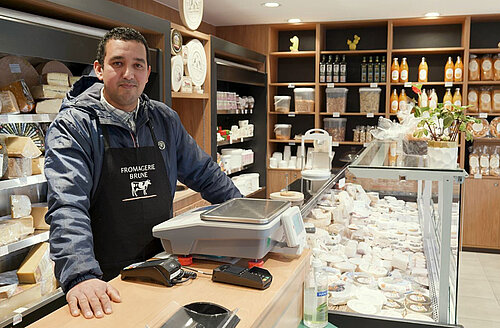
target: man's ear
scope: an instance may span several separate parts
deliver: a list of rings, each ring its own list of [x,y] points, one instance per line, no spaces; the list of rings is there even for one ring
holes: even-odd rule
[[[103,67],[97,60],[95,61],[94,62],[94,70],[98,79],[102,81],[103,79]]]

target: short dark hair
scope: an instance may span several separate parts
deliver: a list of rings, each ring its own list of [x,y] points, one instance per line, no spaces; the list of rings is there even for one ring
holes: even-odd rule
[[[109,39],[110,40],[135,41],[142,43],[145,47],[147,64],[149,65],[149,54],[147,42],[143,35],[135,29],[127,27],[115,27],[104,35],[100,41],[97,50],[96,60],[102,65],[104,65],[105,51],[105,47]]]

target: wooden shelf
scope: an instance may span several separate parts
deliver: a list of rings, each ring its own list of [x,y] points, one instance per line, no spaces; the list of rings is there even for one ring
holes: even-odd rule
[[[383,86],[387,85],[387,82],[378,82],[366,83],[356,82],[354,83],[332,83],[336,87],[347,87],[352,86],[367,87],[371,87],[372,84],[377,84],[377,86]],[[319,83],[320,86],[328,86],[330,83]]]
[[[293,139],[288,140],[270,139],[269,138],[269,142],[274,143],[294,143],[299,144],[301,143],[301,139],[297,139],[291,140]],[[313,141],[311,140],[306,140],[305,143],[313,143]]]
[[[249,141],[253,139],[253,137],[243,137],[245,138],[241,138],[235,139],[235,140],[231,142],[226,140],[220,141],[217,142],[217,146],[232,145],[241,143]]]
[[[179,31],[183,37],[194,38],[202,40],[209,41],[210,40],[210,36],[201,32],[196,31],[192,31],[181,25],[175,24],[176,23],[171,23],[171,28],[175,29]],[[184,45],[187,42],[183,41]]]
[[[500,139],[496,138],[474,138],[473,141],[475,143],[500,143]]]
[[[472,116],[480,116],[482,114],[487,114],[487,117],[491,117],[500,116],[500,113],[467,113],[467,115]]]
[[[407,83],[415,84],[430,85],[446,85],[446,83],[452,83],[452,87],[455,85],[463,85],[463,82],[444,82],[440,81],[438,82],[409,82]],[[392,83],[393,82],[389,83],[394,86],[404,86],[405,84],[404,82]]]
[[[372,54],[376,54],[380,53],[381,54],[385,54],[388,52],[387,49],[378,49],[374,50],[340,50],[330,51],[326,50],[324,51],[320,51],[321,55],[338,55],[336,54],[343,55],[351,55]]]
[[[270,111],[272,112],[268,112],[268,114],[275,115],[286,115],[290,117],[292,117],[298,115],[313,115],[316,113],[312,112],[290,112],[286,113],[282,112],[278,112]]]
[[[315,51],[299,51],[293,52],[289,51],[291,52],[271,52],[269,55],[273,57],[281,58],[285,57],[289,58],[290,57],[314,57],[316,53]]]
[[[302,169],[284,168],[272,168],[268,167],[267,169],[273,171],[302,171]]]
[[[263,191],[265,191],[266,187],[262,187],[257,190],[245,196],[246,198],[250,198]]]
[[[172,98],[194,99],[209,99],[210,97],[211,96],[207,93],[200,94],[196,93],[190,93],[176,92],[172,92]]]
[[[500,81],[469,81],[468,84],[471,85],[500,85]]]
[[[276,83],[269,83],[269,86],[274,86],[278,87],[283,86],[287,87],[292,85],[296,87],[313,87],[317,84],[313,82],[278,82]]]
[[[471,175],[466,179],[478,180],[482,180],[480,179],[487,180],[500,180],[500,177],[492,176],[482,176],[481,178],[477,179],[472,175]]]
[[[387,114],[385,113],[368,113],[350,112],[346,112],[344,113],[339,113],[340,116],[365,116],[365,117],[370,114],[372,114],[375,116],[383,116]],[[333,116],[334,113],[320,112],[320,115],[323,116]]]
[[[422,54],[438,54],[457,53],[462,52],[464,51],[464,47],[444,47],[440,48],[426,48],[404,49],[393,49],[392,52],[394,54],[406,54],[410,55],[413,54],[417,55]]]
[[[500,48],[482,48],[480,49],[469,49],[469,53],[472,54],[487,54],[500,53]]]

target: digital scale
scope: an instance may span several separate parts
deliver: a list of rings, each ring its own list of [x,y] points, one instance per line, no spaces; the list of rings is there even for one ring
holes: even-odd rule
[[[270,252],[300,255],[306,243],[306,234],[300,210],[297,206],[292,207],[289,201],[243,198],[237,198],[225,202],[219,205],[195,209],[175,217],[153,227],[153,236],[161,239],[164,250],[169,254],[184,255],[204,255],[256,259],[262,259]]]

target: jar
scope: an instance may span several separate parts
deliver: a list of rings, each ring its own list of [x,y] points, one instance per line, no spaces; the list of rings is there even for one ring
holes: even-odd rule
[[[275,111],[278,112],[287,113],[291,110],[290,109],[291,96],[274,96],[274,101]]]
[[[360,113],[375,113],[379,112],[379,106],[380,100],[381,88],[359,88],[360,100]]]
[[[481,81],[489,81],[493,80],[494,74],[493,67],[493,63],[492,59],[490,55],[485,55],[482,60],[481,67]]]
[[[491,112],[492,99],[491,94],[491,89],[487,88],[481,88],[480,94],[479,97],[479,112],[484,112],[488,113]]]
[[[290,139],[291,131],[291,124],[275,124],[274,126],[274,130],[276,137],[276,139],[281,140],[286,140]]]
[[[496,81],[500,81],[500,55],[498,55],[494,57],[493,65],[494,75],[494,80]]]
[[[500,89],[494,89],[492,92],[492,111],[497,113],[500,112]]]
[[[314,112],[314,107],[315,103],[314,98],[314,88],[296,88],[294,89],[295,111],[298,112]]]
[[[353,141],[355,142],[359,142],[360,138],[359,137],[359,128],[361,127],[357,126],[354,130],[353,128]]]
[[[323,119],[324,123],[324,128],[332,137],[332,141],[338,142],[340,141],[344,141],[345,139],[346,118],[325,118]]]
[[[480,79],[480,64],[479,60],[476,55],[470,55],[469,64],[469,81],[479,81]]]
[[[485,146],[483,149],[482,153],[480,154],[480,158],[479,162],[480,166],[480,171],[481,175],[485,175],[486,176],[490,174],[489,168],[490,166],[490,156],[488,150],[489,149]]]
[[[479,105],[478,99],[479,99],[478,91],[475,89],[470,89],[468,93],[468,105],[471,106],[467,109],[469,112],[473,112],[477,113],[479,108],[478,109]]]
[[[326,109],[328,113],[338,112],[343,114],[346,110],[348,88],[326,88]]]

